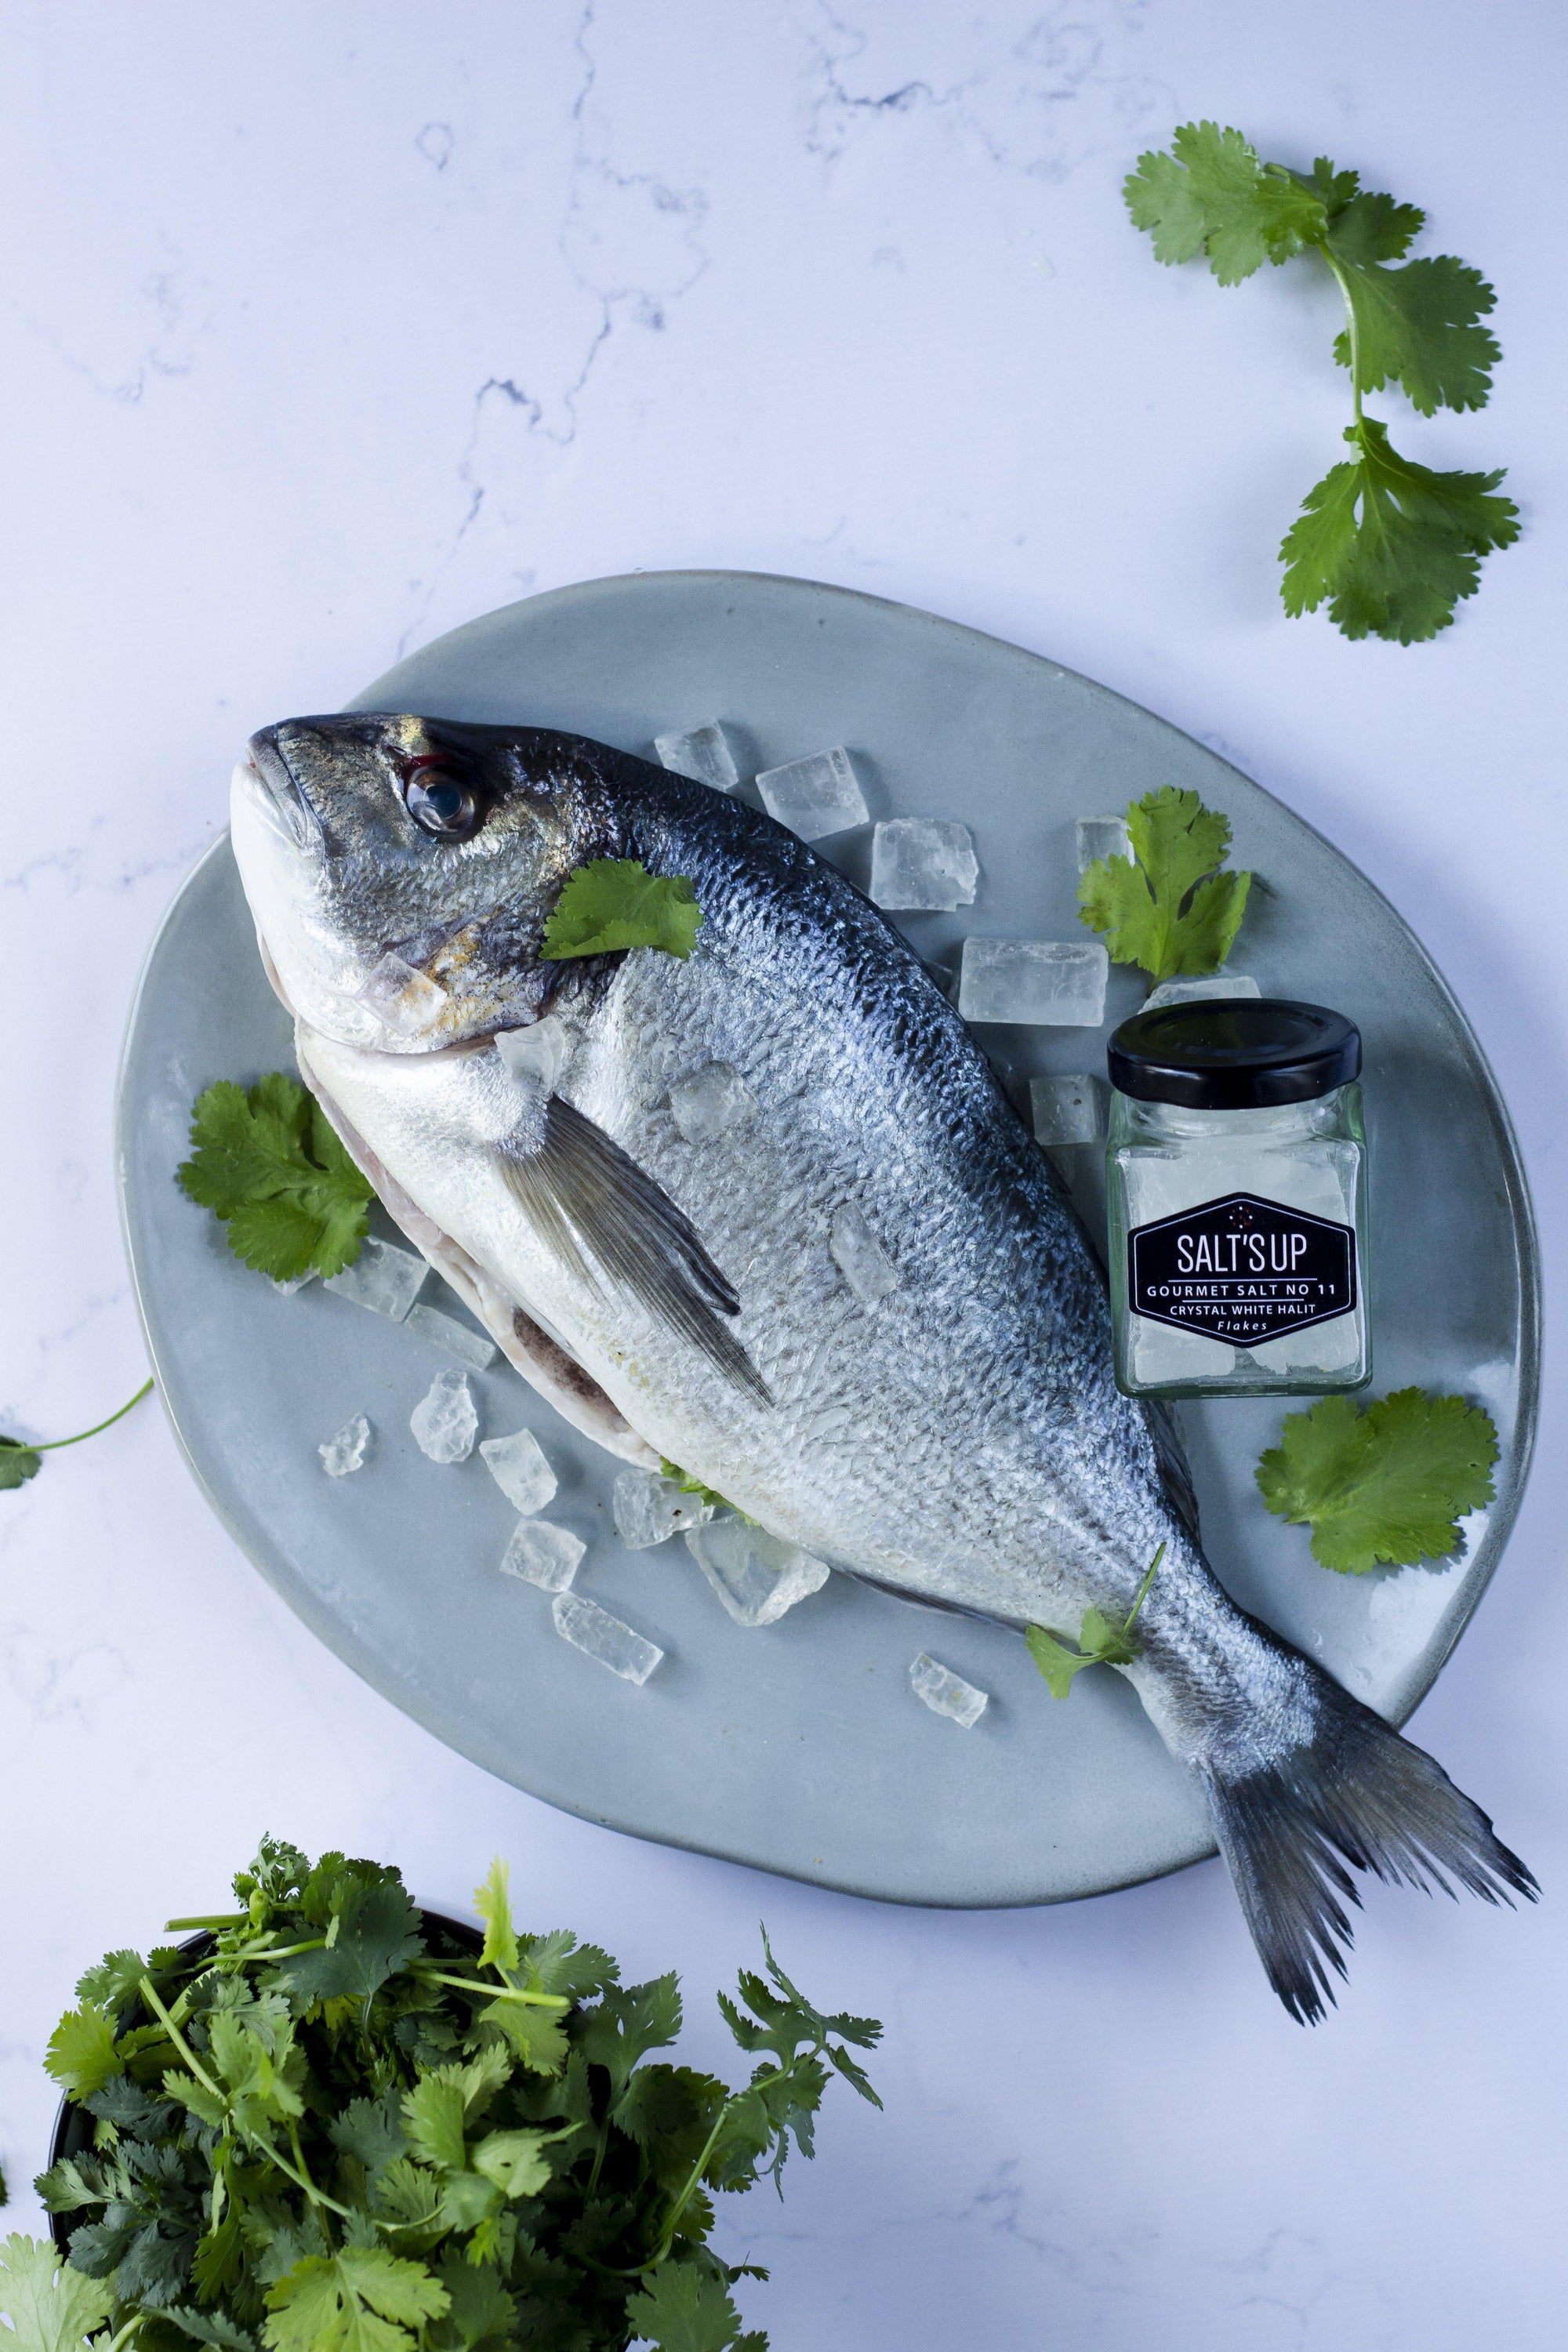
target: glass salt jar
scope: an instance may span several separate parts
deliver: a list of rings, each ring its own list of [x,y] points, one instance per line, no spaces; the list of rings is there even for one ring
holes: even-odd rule
[[[1179,1003],[1135,1015],[1116,1029],[1107,1056],[1112,1090],[1108,1159],[1110,1259],[1117,1383],[1126,1394],[1169,1397],[1315,1393],[1358,1389],[1372,1376],[1364,1262],[1365,1183],[1359,1031],[1329,1009],[1290,1001],[1230,998]]]

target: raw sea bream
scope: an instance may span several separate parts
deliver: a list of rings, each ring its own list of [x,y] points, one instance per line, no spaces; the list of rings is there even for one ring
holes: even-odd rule
[[[468,1301],[513,1363],[577,1427],[646,1471],[668,1458],[808,1559],[1014,1627],[1075,1628],[1087,1607],[1124,1619],[1159,1548],[1164,1559],[1140,1617],[1141,1654],[1121,1667],[1172,1752],[1198,1778],[1266,1971],[1294,2016],[1319,2018],[1349,1938],[1350,1868],[1506,1898],[1534,1882],[1437,1765],[1226,1596],[1205,1563],[1188,1473],[1167,1414],[1115,1389],[1105,1285],[1054,1169],[1026,1132],[963,1024],[887,919],[786,826],[718,790],[581,738],[398,714],[286,720],[254,736],[233,788],[234,845],[269,974],[296,1020],[299,1069],[395,1220]],[[689,959],[646,948],[557,962],[542,957],[543,928],[574,870],[603,857],[689,879],[703,918]],[[676,1101],[737,1105],[744,1116],[678,1121]]]

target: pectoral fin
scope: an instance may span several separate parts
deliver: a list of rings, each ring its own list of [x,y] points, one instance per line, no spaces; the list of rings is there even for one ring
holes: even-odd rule
[[[537,1134],[500,1147],[506,1181],[535,1228],[568,1265],[590,1280],[595,1269],[628,1291],[655,1318],[694,1345],[735,1385],[771,1405],[773,1393],[721,1318],[737,1315],[740,1302],[732,1286],[708,1254],[697,1232],[654,1180],[594,1123],[561,1097],[550,1097]]]

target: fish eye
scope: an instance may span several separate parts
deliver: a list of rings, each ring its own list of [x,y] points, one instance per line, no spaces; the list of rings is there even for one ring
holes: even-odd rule
[[[420,760],[404,787],[407,810],[415,824],[434,837],[447,840],[466,838],[477,828],[480,814],[478,798],[472,789],[444,763],[433,759]]]

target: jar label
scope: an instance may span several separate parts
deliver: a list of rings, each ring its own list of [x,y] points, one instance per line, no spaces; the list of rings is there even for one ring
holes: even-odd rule
[[[1358,1298],[1355,1230],[1246,1192],[1236,1192],[1133,1229],[1128,1234],[1128,1290],[1130,1309],[1141,1316],[1247,1349],[1352,1311]]]

